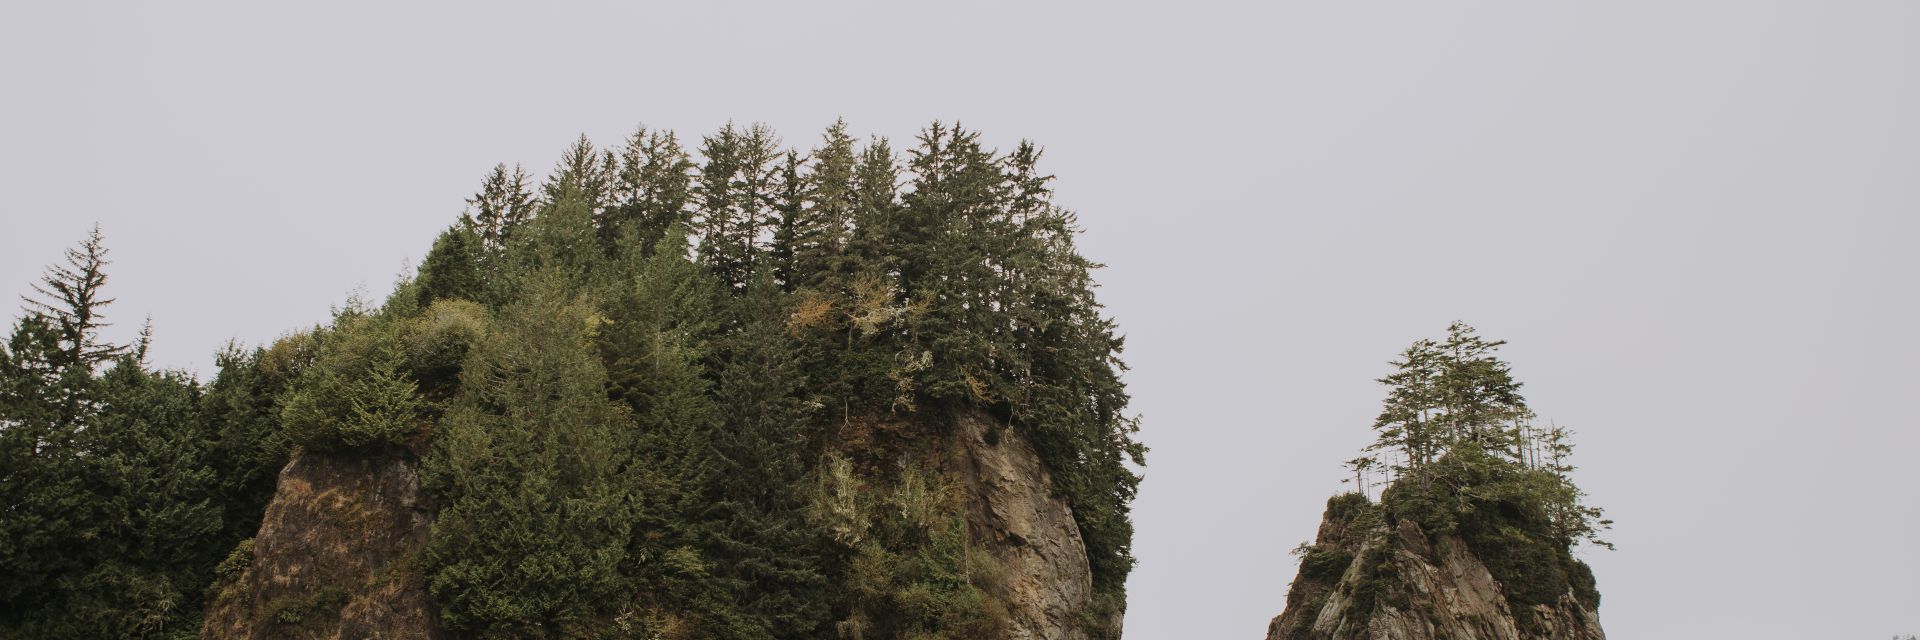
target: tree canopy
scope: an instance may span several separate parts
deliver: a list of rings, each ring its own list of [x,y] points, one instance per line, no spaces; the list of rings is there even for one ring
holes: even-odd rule
[[[276,471],[290,452],[417,457],[435,510],[422,570],[445,628],[469,637],[576,637],[619,628],[643,637],[763,638],[991,635],[998,614],[982,594],[993,565],[970,541],[951,485],[903,460],[949,440],[960,417],[987,414],[1032,442],[1073,513],[1089,555],[1102,620],[1117,619],[1132,558],[1130,510],[1144,454],[1120,376],[1122,339],[1094,296],[1093,263],[1077,251],[1075,214],[1053,204],[1038,145],[1023,142],[1004,154],[959,125],[934,122],[901,155],[884,137],[860,141],[837,121],[809,148],[787,148],[768,126],[728,124],[687,151],[676,133],[642,128],[611,149],[580,137],[543,181],[502,163],[487,174],[464,212],[382,304],[350,303],[327,322],[252,350],[229,346],[212,381],[146,367],[136,346],[102,342],[106,250],[97,230],[46,276],[0,355],[0,487],[7,510],[0,554],[0,638],[164,637],[191,631],[216,564],[256,528]],[[847,536],[847,516],[866,534]]]

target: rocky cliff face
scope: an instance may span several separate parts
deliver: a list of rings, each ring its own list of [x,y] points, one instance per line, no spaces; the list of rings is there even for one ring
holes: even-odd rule
[[[280,474],[276,494],[267,509],[257,536],[236,550],[213,597],[200,634],[203,640],[290,639],[436,638],[442,636],[414,563],[425,543],[430,517],[420,497],[415,463],[408,452],[358,453],[344,454],[296,453]]]
[[[1580,597],[1571,589],[1552,604],[1535,604],[1517,612],[1499,582],[1465,542],[1453,535],[1429,536],[1412,522],[1382,525],[1375,507],[1357,495],[1331,499],[1314,545],[1303,549],[1301,568],[1289,592],[1284,612],[1270,623],[1267,639],[1275,640],[1605,640],[1597,616],[1597,596]]]
[[[1052,493],[1050,476],[1032,446],[1010,429],[998,427],[987,417],[976,415],[963,418],[956,435],[960,449],[966,452],[956,473],[970,496],[968,522],[971,536],[1005,566],[1008,578],[997,588],[1011,618],[1008,640],[1076,640],[1087,637],[1080,619],[1092,596],[1091,574],[1085,549],[1069,505]]]

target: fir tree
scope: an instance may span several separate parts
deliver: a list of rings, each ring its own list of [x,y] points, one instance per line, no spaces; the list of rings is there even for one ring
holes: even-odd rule
[[[746,609],[766,631],[748,636],[794,638],[811,637],[826,620],[828,596],[821,568],[825,534],[810,527],[804,518],[805,497],[800,490],[807,475],[804,452],[810,450],[804,431],[810,413],[798,396],[806,381],[797,363],[784,323],[782,297],[768,275],[761,275],[743,302],[753,308],[746,316],[757,319],[723,341],[716,390],[725,428],[715,442],[720,467],[708,494],[710,508],[719,518],[711,532],[717,558],[726,558],[727,576]]]
[[[811,240],[800,237],[801,229],[812,224],[808,219],[811,213],[807,208],[806,186],[801,174],[802,159],[797,152],[789,150],[778,165],[772,199],[772,212],[775,218],[772,238],[767,251],[773,279],[784,291],[790,292],[797,288],[797,279],[805,277],[798,269],[796,258],[803,249],[802,244]]]
[[[66,250],[66,264],[49,267],[41,282],[32,286],[40,298],[23,297],[29,310],[52,319],[60,335],[60,364],[91,369],[126,352],[127,346],[103,342],[98,339],[98,330],[108,326],[101,311],[114,300],[102,297],[102,289],[108,280],[103,268],[109,263],[100,230],[96,224],[78,247]]]
[[[630,136],[620,155],[619,170],[615,182],[612,203],[597,225],[602,239],[611,248],[626,233],[633,233],[643,255],[650,255],[654,245],[676,225],[691,222],[688,206],[691,196],[693,164],[671,131],[649,131],[643,127]]]
[[[698,222],[701,260],[715,275],[737,292],[746,289],[763,258],[765,240],[762,236],[771,232],[776,221],[772,212],[778,140],[768,127],[757,124],[741,129],[729,124],[716,134],[703,139],[702,154],[705,160],[696,189],[700,212]]]
[[[434,300],[449,299],[484,300],[486,287],[485,275],[481,264],[483,247],[481,238],[465,227],[455,226],[444,231],[436,240],[420,267],[417,281],[419,302],[422,307],[430,305]]]
[[[497,251],[505,247],[515,232],[534,215],[534,203],[529,176],[518,165],[509,173],[505,165],[501,164],[495,167],[483,183],[481,190],[467,200],[469,211],[462,216],[463,224],[479,236],[484,246],[491,251]]]
[[[626,550],[634,519],[629,466],[631,415],[622,407],[605,398],[606,373],[590,348],[598,320],[586,305],[571,300],[564,288],[543,277],[525,299],[505,309],[493,337],[478,344],[462,377],[462,396],[442,422],[424,472],[427,485],[447,501],[434,520],[426,561],[429,586],[446,624],[454,631],[486,636],[544,636],[607,611],[628,587]]]

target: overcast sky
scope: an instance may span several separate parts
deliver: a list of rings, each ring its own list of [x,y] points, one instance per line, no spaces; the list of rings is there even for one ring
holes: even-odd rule
[[[113,253],[111,318],[123,338],[152,315],[155,363],[211,373],[211,354],[230,337],[251,345],[320,320],[355,287],[383,296],[408,259],[417,260],[495,162],[522,163],[542,174],[579,133],[611,145],[641,122],[695,136],[732,121],[766,123],[803,145],[840,115],[859,133],[906,139],[932,118],[960,120],[1003,148],[1024,137],[1044,144],[1060,203],[1080,212],[1106,301],[1128,336],[1129,382],[1152,454],[1135,514],[1140,565],[1130,582],[1129,638],[1257,638],[1280,609],[1295,567],[1286,550],[1311,537],[1345,460],[1367,440],[1390,356],[1460,318],[1501,339],[1536,411],[1578,431],[1578,480],[1617,521],[1615,552],[1585,551],[1604,595],[1601,620],[1614,638],[1881,638],[1920,631],[1920,412],[1920,299],[1920,2],[1359,2],[965,7],[910,3],[828,5],[700,3],[702,8],[401,6],[397,3],[97,3],[6,1],[0,16],[0,292],[20,292],[98,221]]]

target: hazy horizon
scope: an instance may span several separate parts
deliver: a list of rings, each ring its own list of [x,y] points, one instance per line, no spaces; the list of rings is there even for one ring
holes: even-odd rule
[[[182,6],[12,3],[0,9],[0,191],[8,195],[0,244],[0,295],[20,294],[98,221],[111,251],[112,336],[125,339],[151,314],[154,364],[212,374],[213,354],[230,338],[252,346],[320,321],[356,287],[381,298],[409,260],[417,261],[496,162],[543,174],[578,134],[610,146],[642,124],[698,137],[730,121],[769,123],[793,146],[810,146],[840,116],[855,134],[907,140],[931,119],[960,120],[1003,151],[1024,137],[1043,145],[1059,203],[1078,212],[1106,305],[1127,336],[1128,381],[1151,453],[1138,502],[1128,638],[1255,638],[1281,609],[1296,566],[1286,551],[1313,536],[1325,499],[1342,488],[1340,463],[1369,441],[1389,358],[1460,319],[1501,340],[1534,410],[1577,431],[1576,478],[1615,521],[1616,551],[1582,550],[1599,579],[1602,623],[1614,637],[1877,638],[1920,632],[1920,487],[1910,462],[1920,437],[1909,399],[1919,387],[1920,267],[1920,5],[1898,2],[1681,2],[1593,5],[1515,3],[1134,7],[995,4],[964,10],[847,2],[819,8],[725,3],[688,8],[332,5],[286,8],[240,3]]]

